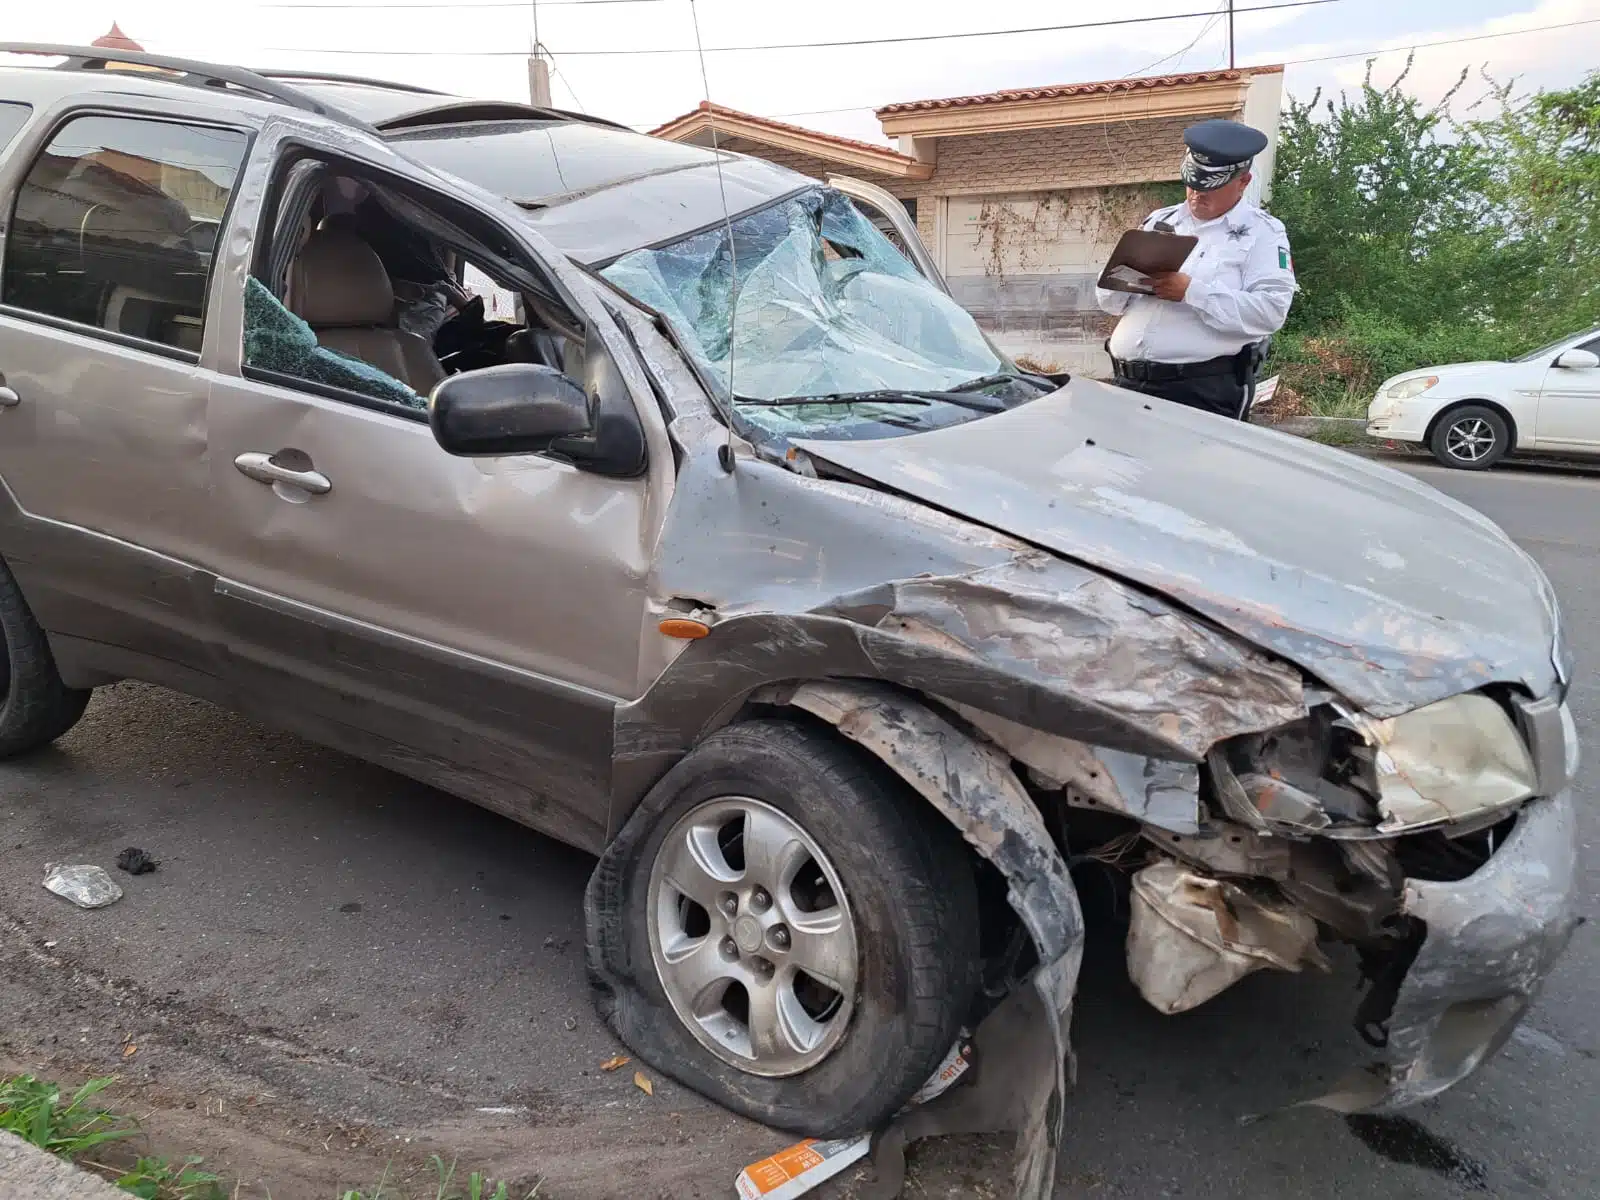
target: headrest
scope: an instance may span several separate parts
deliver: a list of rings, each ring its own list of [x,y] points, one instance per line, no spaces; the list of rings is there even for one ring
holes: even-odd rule
[[[389,276],[377,254],[357,235],[342,229],[320,229],[312,233],[292,264],[289,287],[293,311],[314,328],[357,326],[388,326],[393,320],[394,294]]]

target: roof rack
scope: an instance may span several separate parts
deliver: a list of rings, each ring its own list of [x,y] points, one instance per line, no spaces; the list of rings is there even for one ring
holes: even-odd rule
[[[261,69],[254,73],[269,79],[356,85],[422,95],[449,95],[440,91],[411,84],[346,74],[315,71],[268,69]]]
[[[0,53],[65,58],[54,70],[109,71],[123,64],[153,68],[178,76],[168,81],[185,85],[218,90],[237,89],[296,108],[367,129],[372,128],[354,116],[324,103],[301,90],[246,69],[138,51],[60,44],[0,42]]]
[[[261,68],[257,73],[270,79],[363,86],[424,96],[441,96],[447,101],[434,108],[422,109],[376,124],[380,131],[387,132],[424,127],[430,124],[447,123],[449,118],[459,113],[464,120],[511,119],[521,116],[543,117],[598,125],[633,132],[628,126],[604,117],[548,106],[539,106],[517,101],[503,101],[463,97],[416,85],[346,74],[316,71],[271,69]]]

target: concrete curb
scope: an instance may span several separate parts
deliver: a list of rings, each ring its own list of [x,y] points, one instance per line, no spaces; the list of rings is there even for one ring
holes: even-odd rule
[[[1344,449],[1381,448],[1386,444],[1385,440],[1368,436],[1365,431],[1367,423],[1365,418],[1348,418],[1313,416],[1297,416],[1273,420],[1269,418],[1251,419],[1253,423],[1285,433],[1330,444]]]
[[[129,1200],[129,1193],[54,1156],[9,1133],[0,1131],[0,1200]]]

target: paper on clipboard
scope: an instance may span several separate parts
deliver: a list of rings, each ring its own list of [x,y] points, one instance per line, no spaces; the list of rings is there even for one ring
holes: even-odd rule
[[[1119,240],[1097,283],[1102,289],[1140,294],[1153,294],[1147,280],[1151,275],[1180,270],[1199,240],[1195,237],[1140,229],[1126,231]]]

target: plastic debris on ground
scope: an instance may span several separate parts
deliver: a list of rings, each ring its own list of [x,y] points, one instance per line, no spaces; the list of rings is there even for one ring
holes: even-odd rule
[[[103,868],[93,865],[48,866],[44,885],[47,889],[84,909],[94,909],[107,906],[122,898],[123,892]]]
[[[867,1155],[872,1140],[869,1133],[854,1138],[824,1141],[807,1139],[747,1167],[735,1179],[737,1194],[742,1200],[792,1200],[838,1174]]]
[[[793,1200],[837,1175],[866,1156],[871,1148],[873,1134],[865,1133],[852,1138],[830,1140],[806,1139],[744,1168],[735,1179],[736,1192],[740,1200]],[[934,1072],[906,1104],[906,1109],[924,1104],[943,1094],[963,1077],[972,1064],[973,1050],[968,1031],[964,1030]]]
[[[118,855],[115,865],[120,869],[130,874],[137,875],[154,872],[161,864],[145,850],[135,847],[127,847]]]
[[[971,1066],[972,1050],[967,1031],[963,1030],[961,1035],[930,1078],[920,1087],[907,1104],[907,1108],[925,1104],[945,1092],[959,1080]]]

